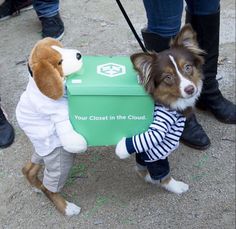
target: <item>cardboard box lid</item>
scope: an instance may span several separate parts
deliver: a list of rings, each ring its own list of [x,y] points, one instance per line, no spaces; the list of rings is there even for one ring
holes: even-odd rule
[[[134,69],[129,57],[125,56],[83,56],[83,65],[82,69],[78,72],[71,75],[67,77],[67,89],[70,95],[129,95],[146,96],[147,94],[144,89],[143,86],[138,83],[137,73]]]

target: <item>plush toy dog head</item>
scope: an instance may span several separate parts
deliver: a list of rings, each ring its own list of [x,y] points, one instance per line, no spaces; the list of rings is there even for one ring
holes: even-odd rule
[[[56,100],[63,96],[64,92],[64,87],[63,82],[66,76],[77,71],[81,69],[82,65],[82,60],[80,52],[78,50],[70,49],[65,49],[59,41],[52,38],[44,38],[36,43],[30,55],[29,62],[29,68],[31,69],[34,80],[37,86],[42,93],[48,97],[52,99]]]

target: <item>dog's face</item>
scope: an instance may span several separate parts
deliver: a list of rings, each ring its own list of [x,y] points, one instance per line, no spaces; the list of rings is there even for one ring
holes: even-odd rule
[[[198,47],[195,34],[190,25],[185,25],[177,36],[171,41],[169,49],[159,53],[139,53],[131,56],[131,60],[135,68],[138,72],[142,82],[147,92],[152,96],[154,100],[164,105],[176,110],[183,111],[188,107],[194,106],[196,100],[200,94],[202,86],[202,73],[201,69],[203,62],[203,58],[199,55],[205,52]]]
[[[79,70],[82,66],[82,62],[81,55],[79,51],[74,49],[68,49],[62,48],[59,46],[54,45],[50,47],[55,50],[60,54],[60,58],[58,61],[59,66],[62,70],[63,76],[67,76]]]
[[[35,81],[37,86],[42,93],[48,97],[56,100],[63,96],[64,92],[64,87],[63,82],[66,76],[79,70],[82,66],[82,62],[81,55],[78,50],[71,49],[67,49],[63,48],[60,42],[52,38],[45,38],[37,42],[32,51],[29,60],[29,65],[33,74],[34,81]]]

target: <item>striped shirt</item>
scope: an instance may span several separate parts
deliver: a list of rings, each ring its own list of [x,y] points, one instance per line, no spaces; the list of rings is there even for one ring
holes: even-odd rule
[[[147,162],[151,162],[156,161],[160,159],[164,159],[173,151],[177,148],[179,144],[179,140],[184,128],[186,118],[178,112],[170,109],[159,104],[155,104],[154,111],[154,119],[152,123],[146,132],[142,133],[126,139],[126,146],[127,150],[130,154],[135,152],[138,153],[142,153],[142,158]]]

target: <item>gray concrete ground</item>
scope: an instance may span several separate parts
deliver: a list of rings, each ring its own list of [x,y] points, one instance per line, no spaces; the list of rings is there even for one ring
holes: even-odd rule
[[[235,126],[222,124],[216,120],[208,113],[197,111],[197,117],[211,139],[212,145],[207,151],[197,151],[182,145],[170,157],[172,172],[175,177],[186,182],[190,185],[190,191],[180,196],[166,192],[155,186],[147,184],[136,176],[133,170],[134,158],[122,161],[114,155],[114,147],[98,147],[90,148],[86,154],[77,157],[74,169],[74,178],[70,178],[66,186],[63,190],[63,195],[83,208],[80,215],[69,218],[60,215],[45,196],[34,192],[21,174],[22,165],[31,157],[32,146],[26,137],[18,127],[15,117],[15,108],[20,96],[27,84],[27,69],[25,62],[35,42],[40,39],[41,26],[33,10],[32,10],[0,23],[0,93],[2,100],[2,104],[9,115],[9,119],[15,128],[16,138],[14,144],[10,147],[0,151],[0,228],[82,228],[154,228],[193,229],[235,229]],[[63,41],[64,46],[77,48],[85,55],[128,55],[141,50],[134,38],[114,1],[83,0],[79,1],[68,0],[61,2],[61,14],[65,24],[66,31]],[[235,2],[231,0],[224,0],[221,6],[221,35],[219,76],[223,77],[220,81],[220,87],[227,98],[235,102]],[[123,0],[124,5],[138,32],[144,26],[146,22],[142,1],[130,0]]]

